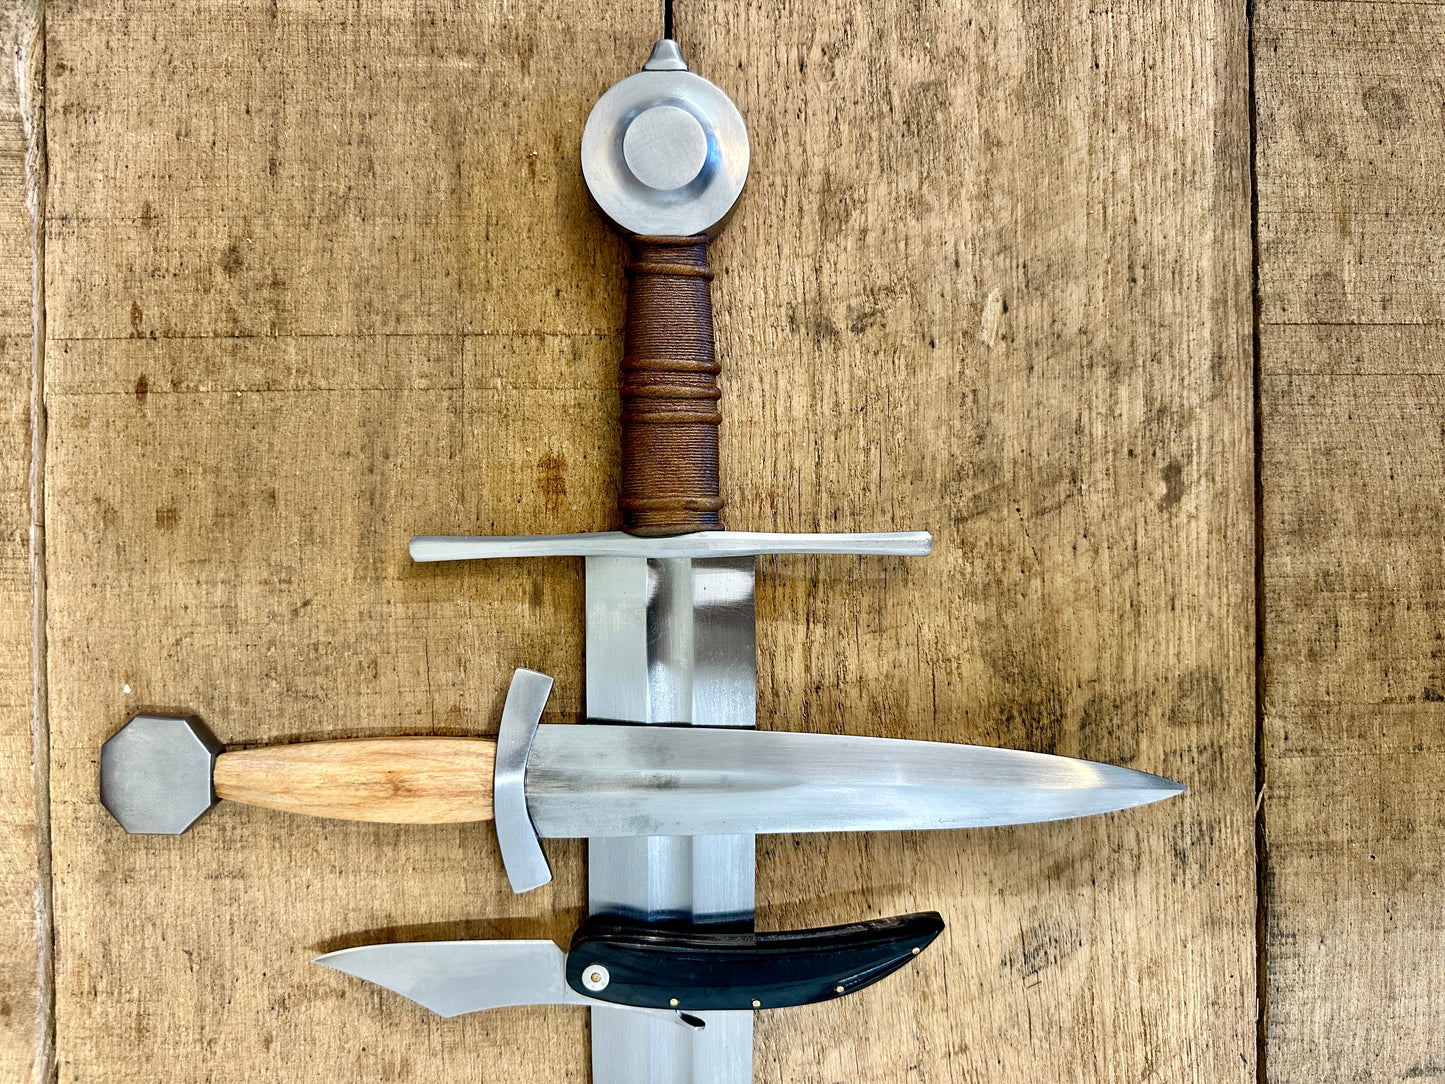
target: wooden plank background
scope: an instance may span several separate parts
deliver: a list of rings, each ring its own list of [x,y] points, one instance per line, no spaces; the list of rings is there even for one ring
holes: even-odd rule
[[[759,1017],[759,1081],[1405,1081],[1443,1075],[1436,709],[1440,701],[1440,305],[1441,5],[1265,0],[1250,30],[1233,4],[888,3],[823,10],[676,0],[677,34],[690,61],[738,100],[755,148],[749,191],[714,253],[730,526],[778,530],[931,528],[939,542],[928,560],[769,559],[760,563],[759,700],[764,726],[1008,744],[1128,763],[1188,781],[1188,799],[1107,819],[988,832],[766,839],[759,849],[760,924],[775,929],[934,906],[951,927],[918,966],[853,999]],[[558,676],[552,719],[581,711],[580,570],[564,561],[418,570],[404,555],[410,533],[583,531],[612,525],[621,248],[590,209],[575,164],[579,125],[601,89],[637,66],[662,22],[658,3],[270,5],[135,0],[110,8],[51,5],[44,42],[50,172],[45,237],[47,500],[29,500],[30,255],[19,109],[0,114],[5,388],[3,518],[0,878],[0,1078],[71,1081],[585,1080],[586,1014],[521,1008],[447,1022],[307,964],[314,952],[385,937],[568,936],[583,910],[581,845],[551,844],[556,884],[513,898],[487,831],[310,824],[222,807],[182,839],[126,839],[95,802],[98,744],[137,709],[197,710],[232,743],[368,734],[490,732],[510,668],[531,665]],[[43,511],[48,648],[46,713],[31,702],[31,523]],[[1263,729],[1256,735],[1253,394],[1260,412]],[[1250,268],[1250,53],[1254,58],[1258,262]],[[1256,755],[1265,774],[1262,900],[1256,901]],[[54,898],[54,944],[39,943],[47,885]],[[1257,1030],[1256,951],[1269,1016]]]
[[[32,220],[27,204],[26,128],[17,78],[38,42],[32,5],[11,3],[0,6],[0,39],[12,64],[0,64],[0,388],[0,542],[0,1080],[23,1082],[44,1073],[49,1052],[48,1021],[43,1007],[47,994],[45,928],[43,820],[38,817],[36,776],[35,753],[33,677],[36,672],[32,612],[32,482]]]
[[[765,423],[725,427],[723,467],[735,526],[760,529],[932,528],[939,542],[928,560],[851,564],[766,561],[759,579],[760,718],[809,729],[994,743],[1114,760],[1175,775],[1194,788],[1188,801],[1105,820],[964,835],[848,836],[762,842],[758,892],[762,922],[785,927],[935,906],[950,920],[939,961],[889,988],[818,1011],[759,1019],[759,1080],[1249,1080],[1254,1051],[1249,386],[1247,119],[1242,73],[1244,25],[1223,5],[1158,5],[1125,19],[1079,4],[883,5],[796,10],[678,0],[678,32],[686,54],[736,96],[757,150],[744,203],[716,248],[720,344],[728,360],[725,417],[762,413]]]
[[[1278,1082],[1422,1080],[1445,1077],[1445,1039],[1439,992],[1445,981],[1445,837],[1441,814],[1445,755],[1445,516],[1441,500],[1445,421],[1445,187],[1445,6],[1437,4],[1275,2],[1257,5],[1260,330],[1266,689],[1264,732],[1268,983],[1268,1079]]]

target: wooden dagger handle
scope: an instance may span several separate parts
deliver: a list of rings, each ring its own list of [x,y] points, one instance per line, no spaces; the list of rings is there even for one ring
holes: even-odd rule
[[[216,757],[212,786],[220,798],[287,812],[350,820],[393,823],[443,823],[491,820],[495,742],[489,739],[449,737],[401,737],[313,742],[229,751]]]
[[[715,355],[707,237],[644,237],[632,239],[628,275],[628,294],[624,357],[621,370],[621,507],[626,531],[637,536],[654,537],[722,529],[718,511],[723,507],[718,478],[719,368]]]

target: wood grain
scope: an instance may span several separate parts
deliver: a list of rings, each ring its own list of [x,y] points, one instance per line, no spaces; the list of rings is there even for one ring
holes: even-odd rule
[[[581,711],[581,570],[564,560],[417,568],[405,556],[411,533],[562,533],[614,524],[624,251],[587,202],[575,156],[582,119],[601,90],[639,65],[660,23],[659,5],[225,4],[215,0],[141,0],[109,8],[58,7],[50,22],[50,636],[59,1078],[66,1081],[585,1080],[587,1019],[573,1009],[510,1009],[450,1021],[306,963],[314,953],[382,939],[571,935],[585,907],[580,843],[549,843],[554,884],[514,898],[486,827],[307,823],[223,805],[182,838],[125,838],[95,801],[99,744],[137,709],[199,712],[227,743],[491,731],[514,665],[552,673],[556,719]],[[930,559],[768,558],[759,564],[759,717],[771,728],[997,743],[1088,756],[1161,772],[1190,784],[1188,799],[1087,822],[969,833],[767,838],[760,847],[760,927],[813,926],[936,907],[951,925],[920,963],[857,997],[759,1020],[758,1080],[1245,1081],[1254,1076],[1253,722],[1246,41],[1237,5],[1170,2],[1127,8],[1012,0],[982,8],[894,2],[828,11],[676,0],[677,33],[693,66],[735,96],[750,127],[755,165],[736,217],[711,251],[723,372],[722,489],[735,530],[934,530]]]
[[[42,528],[31,494],[33,357],[32,352],[32,223],[28,213],[25,122],[16,78],[25,66],[14,61],[36,47],[32,6],[25,3],[0,4],[0,39],[7,62],[0,65],[0,278],[0,440],[0,1081],[46,1081],[48,983],[44,884],[36,792],[36,655],[32,614],[32,541]]]
[[[1445,979],[1445,839],[1440,817],[1445,761],[1445,514],[1440,501],[1445,452],[1445,312],[1439,280],[1445,264],[1445,96],[1445,5],[1402,3],[1270,3],[1256,5],[1263,502],[1266,824],[1268,1076],[1271,1083],[1422,1080],[1445,1075],[1439,991]]]
[[[442,824],[492,820],[492,783],[496,743],[486,739],[427,737],[398,737],[298,743],[224,752],[216,759],[213,772],[213,788],[219,798],[290,813],[376,823]]]
[[[1174,776],[1192,787],[1187,799],[1092,821],[971,833],[764,838],[759,847],[759,920],[770,928],[816,925],[932,907],[950,926],[919,965],[851,999],[758,1020],[759,1081],[1242,1081],[1254,1079],[1253,682],[1246,38],[1239,4],[944,3],[805,6],[676,0],[683,54],[737,99],[754,149],[747,191],[711,252],[723,386],[722,479],[732,529],[933,530],[937,544],[929,559],[764,559],[758,568],[760,726],[1000,744],[1103,759]]]
[[[95,795],[99,744],[138,709],[197,712],[227,745],[415,734],[494,735],[512,670],[525,665],[556,677],[549,722],[581,713],[581,570],[562,560],[420,568],[406,554],[412,533],[525,533],[608,528],[616,513],[616,425],[626,249],[589,205],[576,160],[586,111],[617,74],[636,69],[660,21],[660,4],[235,3],[140,1],[114,6],[59,6],[50,13],[49,70],[52,176],[49,352],[51,649],[59,1080],[103,1084],[586,1079],[587,1015],[574,1009],[514,1009],[444,1021],[406,1000],[309,963],[315,954],[371,941],[467,937],[547,937],[565,945],[586,909],[581,843],[548,843],[555,883],[520,897],[510,892],[490,825],[392,825],[302,820],[223,802],[183,837],[137,840],[110,824]]]

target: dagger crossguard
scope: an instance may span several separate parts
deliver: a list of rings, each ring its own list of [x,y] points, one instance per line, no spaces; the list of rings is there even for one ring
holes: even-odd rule
[[[528,811],[524,785],[527,763],[543,710],[553,684],[552,677],[530,670],[518,669],[514,674],[503,709],[499,730],[493,780],[494,822],[504,867],[514,892],[523,893],[551,881],[551,871]]]

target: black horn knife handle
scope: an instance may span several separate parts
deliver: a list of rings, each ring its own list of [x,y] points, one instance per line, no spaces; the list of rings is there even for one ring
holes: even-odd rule
[[[705,927],[649,924],[608,916],[594,916],[578,930],[566,959],[566,976],[569,987],[587,997],[625,1005],[686,1011],[761,1009],[808,1004],[835,999],[870,985],[905,965],[940,934],[945,925],[939,913],[927,912],[841,926],[775,933],[709,932]]]
[[[719,368],[715,353],[707,237],[642,237],[630,239],[624,357],[621,369],[621,507],[625,531],[638,536],[657,537],[720,529],[721,498],[718,472]]]

